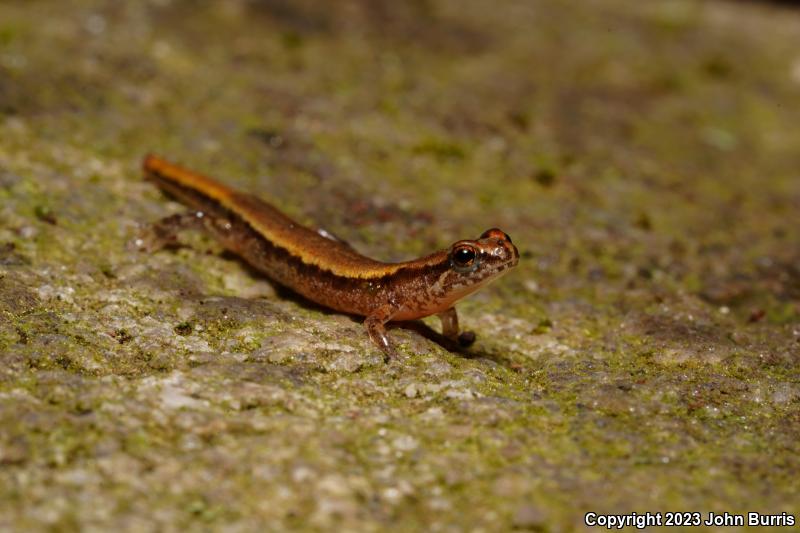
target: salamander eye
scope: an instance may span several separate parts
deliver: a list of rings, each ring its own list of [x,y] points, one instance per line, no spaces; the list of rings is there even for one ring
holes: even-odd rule
[[[480,239],[487,238],[496,238],[507,242],[512,243],[511,239],[506,233],[501,230],[497,228],[493,228],[486,231],[481,235]]]
[[[472,246],[466,245],[461,245],[454,248],[451,254],[451,262],[455,270],[462,273],[471,271],[477,268],[477,252]]]

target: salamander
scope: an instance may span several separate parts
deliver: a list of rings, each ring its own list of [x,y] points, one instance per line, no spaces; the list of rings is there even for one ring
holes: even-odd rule
[[[519,263],[519,252],[506,233],[495,227],[486,231],[477,239],[457,241],[447,248],[416,259],[395,263],[377,261],[360,254],[354,248],[323,230],[315,230],[299,224],[270,204],[252,195],[237,191],[215,180],[172,163],[154,155],[148,155],[143,162],[144,176],[167,193],[190,208],[190,212],[169,217],[151,226],[143,247],[155,250],[175,240],[179,230],[192,227],[207,231],[225,247],[272,280],[316,303],[339,312],[365,317],[364,324],[369,337],[384,353],[387,359],[395,357],[397,352],[386,331],[387,322],[412,320],[435,314],[441,319],[443,336],[466,345],[475,337],[468,332],[460,335],[455,302],[509,271]]]

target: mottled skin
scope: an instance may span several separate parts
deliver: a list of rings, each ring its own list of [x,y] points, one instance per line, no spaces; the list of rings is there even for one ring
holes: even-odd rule
[[[518,264],[519,254],[508,235],[498,229],[489,229],[479,239],[458,241],[448,248],[414,260],[398,263],[383,263],[363,256],[347,244],[333,238],[325,231],[315,231],[298,224],[269,204],[253,196],[237,192],[209,178],[189,171],[155,156],[147,156],[143,164],[146,177],[180,201],[193,209],[191,213],[169,217],[154,225],[145,245],[151,249],[159,247],[175,239],[177,230],[194,226],[208,231],[226,247],[275,281],[317,303],[338,311],[366,317],[365,326],[371,339],[390,357],[395,351],[386,333],[385,324],[393,320],[411,320],[435,314],[440,317],[444,334],[448,339],[471,343],[472,334],[459,334],[458,320],[454,305],[457,300],[473,292]]]

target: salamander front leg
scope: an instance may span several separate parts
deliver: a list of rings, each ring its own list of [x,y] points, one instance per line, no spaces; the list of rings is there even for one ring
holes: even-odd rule
[[[366,319],[364,324],[370,338],[385,354],[384,361],[387,362],[398,357],[398,353],[392,344],[388,336],[385,326],[397,312],[398,308],[392,305],[384,305],[373,311]]]
[[[178,236],[180,232],[189,229],[195,229],[199,230],[204,228],[206,218],[203,212],[199,211],[193,211],[185,213],[177,214],[166,217],[145,227],[141,233],[134,239],[133,244],[135,248],[148,252],[154,252],[167,247],[175,247],[178,243]]]
[[[451,340],[456,342],[460,345],[465,347],[471,345],[475,340],[475,334],[471,331],[466,331],[459,333],[459,329],[458,316],[455,307],[451,307],[446,310],[436,315],[441,319],[442,327],[442,332],[444,336]]]

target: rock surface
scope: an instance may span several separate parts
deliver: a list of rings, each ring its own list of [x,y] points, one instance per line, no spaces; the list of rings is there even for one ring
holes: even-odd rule
[[[738,2],[588,2],[508,0],[488,4],[475,0],[314,2],[281,0],[173,1],[43,0],[0,3],[0,530],[248,531],[265,529],[483,531],[518,529],[565,531],[583,527],[584,513],[644,511],[798,512],[800,449],[800,11],[781,5]],[[140,178],[139,161],[151,150],[271,200],[293,216],[323,226],[369,255],[386,260],[409,259],[498,225],[510,234],[524,256],[517,270],[460,305],[461,320],[479,339],[463,354],[449,352],[412,330],[392,329],[403,358],[387,367],[356,321],[309,305],[275,288],[203,236],[186,235],[187,247],[145,255],[126,246],[145,223],[182,209]]]

